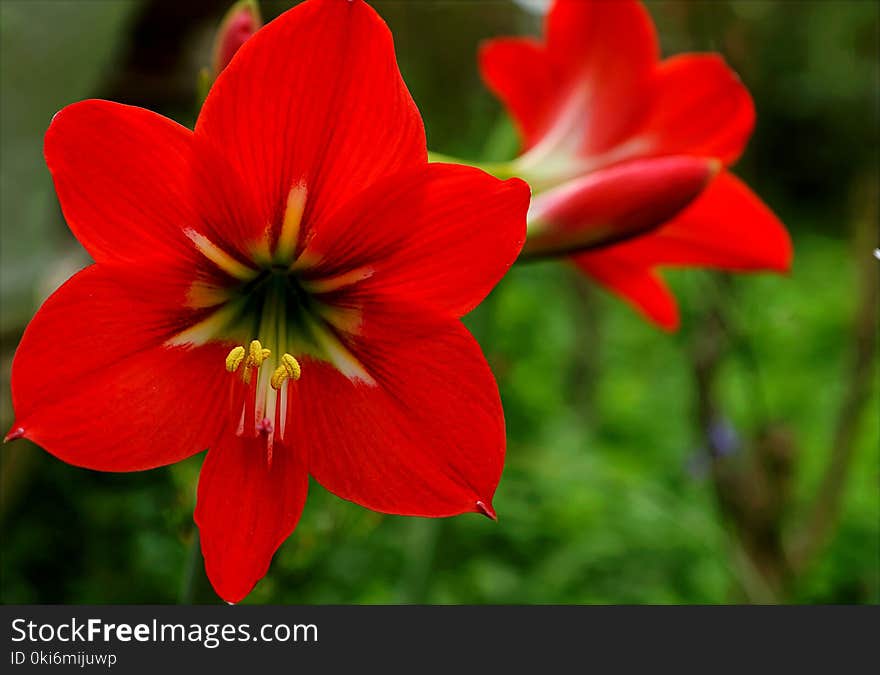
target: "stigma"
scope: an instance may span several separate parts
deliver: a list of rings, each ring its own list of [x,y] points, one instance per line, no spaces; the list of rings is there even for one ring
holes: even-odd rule
[[[264,438],[267,452],[267,461],[271,464],[273,448],[276,442],[283,441],[287,424],[289,389],[301,376],[301,366],[295,357],[286,352],[277,359],[273,359],[272,351],[263,347],[262,343],[255,339],[250,342],[246,349],[242,344],[230,350],[225,360],[225,370],[233,376],[231,387],[231,411],[236,427],[236,434],[241,437]]]

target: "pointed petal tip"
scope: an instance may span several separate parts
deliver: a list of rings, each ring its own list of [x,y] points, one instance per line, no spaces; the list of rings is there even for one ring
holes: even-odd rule
[[[792,275],[795,253],[791,237],[783,224],[779,222],[775,233],[771,231],[767,234],[775,234],[777,243],[769,247],[762,260],[753,264],[747,271],[768,272],[788,277]]]
[[[669,335],[675,334],[680,330],[681,324],[681,319],[677,304],[672,297],[672,305],[656,314],[649,314],[648,317],[660,330]]]
[[[209,570],[206,565],[205,571],[212,587],[218,598],[224,604],[230,606],[236,606],[242,602],[250,593],[255,585],[254,583],[244,591],[241,585],[231,586],[222,582],[218,584],[212,576],[213,570]],[[204,550],[202,554],[204,557]]]
[[[786,247],[782,262],[778,270],[782,274],[788,276],[792,275],[795,253],[793,243],[790,236],[783,226],[783,228],[786,234]]]
[[[11,441],[19,439],[24,437],[26,432],[23,426],[13,425],[12,429],[7,433],[3,440],[3,443],[7,443]]]
[[[476,506],[477,512],[481,513],[492,520],[497,522],[498,518],[496,513],[491,503],[487,503],[481,500],[476,501]]]

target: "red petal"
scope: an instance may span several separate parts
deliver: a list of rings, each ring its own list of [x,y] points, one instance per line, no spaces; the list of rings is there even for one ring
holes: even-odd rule
[[[487,86],[506,106],[523,139],[523,145],[526,150],[536,144],[552,122],[554,109],[553,103],[559,95],[559,86],[542,44],[532,38],[502,38],[487,41],[480,46],[479,65],[482,76]]]
[[[446,516],[467,512],[493,513],[490,503],[502,471],[505,445],[504,419],[497,387],[477,343],[458,320],[427,320],[416,308],[383,308],[367,314],[363,338],[349,346],[374,382],[349,379],[327,363],[310,360],[303,364],[303,376],[292,389],[289,429],[294,429],[295,446],[306,449],[309,472],[325,487],[341,497],[378,511],[405,515]]]
[[[572,258],[578,267],[611,292],[619,296],[640,312],[648,319],[660,327],[670,331],[677,329],[679,322],[678,310],[675,299],[661,278],[651,269],[634,265],[614,253],[616,247],[599,252],[580,255]]]
[[[736,271],[765,270],[784,272],[790,268],[793,255],[791,240],[784,226],[772,212],[748,187],[732,174],[725,172],[717,177],[694,203],[680,214],[655,232],[612,248],[616,254],[639,266],[667,265],[684,266],[706,266]]]
[[[45,138],[45,155],[66,220],[72,231],[96,261],[143,261],[149,258],[185,258],[197,255],[192,243],[183,232],[188,228],[210,236],[217,243],[227,243],[227,250],[243,249],[244,244],[265,228],[241,185],[241,179],[208,142],[194,143],[191,131],[168,119],[144,109],[91,99],[66,107],[55,116]]]
[[[224,359],[227,351],[220,346],[194,349],[166,348],[162,343],[174,333],[180,318],[166,303],[165,278],[160,272],[152,286],[131,282],[109,266],[97,265],[78,273],[47,300],[25,331],[12,366],[12,392],[17,421],[14,427],[24,429],[22,434],[64,461],[89,468],[110,471],[140,470],[173,463],[204,449],[214,440],[226,411]]]
[[[525,237],[525,218],[529,202],[528,185],[517,179],[501,181],[477,169],[457,165],[431,164],[389,177],[365,191],[327,222],[316,225],[316,233],[303,254],[302,261],[313,268],[306,273],[314,277],[331,277],[355,269],[364,270],[369,275],[358,287],[364,291],[389,293],[399,300],[431,305],[461,315],[476,306],[496,284],[516,259]]]
[[[641,121],[654,65],[658,57],[658,46],[652,22],[645,9],[636,1],[588,2],[581,0],[558,0],[548,14],[546,28],[546,48],[542,51],[530,41],[506,40],[489,42],[481,55],[481,69],[487,84],[508,106],[524,135],[525,149],[530,148],[553,129],[553,135],[576,140],[583,155],[600,153],[620,142]]]
[[[546,33],[548,56],[558,70],[574,80],[574,87],[587,87],[590,91],[584,119],[589,121],[582,152],[592,154],[606,150],[622,140],[641,117],[646,88],[659,55],[659,47],[653,23],[646,9],[636,0],[595,1],[571,0],[557,0],[546,18]]]
[[[753,130],[755,119],[754,105],[751,96],[734,71],[729,68],[720,56],[687,54],[670,58],[659,64],[657,71],[656,97],[643,131],[639,133],[649,147],[649,154],[689,154],[719,158],[726,164],[734,162],[741,154]]]
[[[714,160],[682,156],[631,161],[591,173],[539,194],[533,199],[529,214],[529,234],[523,255],[534,256],[558,255],[612,243],[658,227],[680,212],[697,198],[717,171],[718,163]]]
[[[308,481],[306,470],[293,449],[278,445],[274,447],[271,465],[267,461],[265,443],[262,439],[242,439],[230,433],[225,435],[208,453],[201,471],[195,519],[200,531],[201,545],[207,574],[217,593],[228,602],[239,602],[266,573],[274,553],[295,528],[306,500]]]
[[[56,114],[45,137],[45,155],[66,220],[74,234],[96,261],[119,259],[134,259],[148,255],[178,255],[189,248],[182,232],[182,225],[194,222],[191,201],[180,192],[189,173],[190,131],[168,119],[143,109],[90,99],[67,107]]]
[[[397,67],[391,34],[382,19],[362,1],[312,0],[295,7],[268,24],[244,44],[228,67],[221,73],[206,100],[196,126],[196,135],[210,137],[249,181],[249,189],[258,201],[262,221],[280,228],[290,189],[304,181],[308,194],[304,223],[309,223],[310,215],[320,219],[381,177],[402,168],[424,163],[427,157],[424,130],[419,113],[404,84]]]
[[[784,226],[776,217],[744,184],[731,174],[723,171],[694,203],[675,218],[650,234],[591,253],[575,257],[576,264],[589,275],[636,306],[652,320],[667,329],[674,329],[678,322],[674,299],[653,270],[657,266],[704,266],[737,271],[764,270],[784,272],[790,268],[793,253],[790,238]]]

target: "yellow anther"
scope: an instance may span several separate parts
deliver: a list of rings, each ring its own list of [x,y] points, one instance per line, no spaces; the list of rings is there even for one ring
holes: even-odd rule
[[[285,353],[281,359],[281,363],[286,369],[291,379],[298,380],[301,375],[301,367],[299,363],[292,355]]]
[[[259,340],[254,340],[250,342],[246,363],[246,367],[254,367],[259,368],[262,364],[270,355],[271,351],[263,348]]]
[[[274,372],[271,379],[271,385],[274,389],[279,390],[288,377],[294,381],[299,379],[301,374],[301,368],[299,363],[292,355],[285,353],[281,358],[281,364]]]
[[[278,390],[282,387],[284,383],[288,376],[288,374],[284,366],[277,367],[272,376],[270,383],[273,389]]]
[[[243,346],[237,346],[229,352],[225,362],[227,371],[231,373],[236,371],[239,367],[245,356],[245,350]]]

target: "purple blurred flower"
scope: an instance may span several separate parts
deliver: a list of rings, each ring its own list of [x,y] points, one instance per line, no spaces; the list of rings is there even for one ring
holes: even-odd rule
[[[735,453],[741,448],[741,440],[734,426],[727,420],[723,418],[719,418],[712,423],[709,427],[707,435],[709,443],[708,453],[714,457],[724,457]]]
[[[707,430],[707,436],[708,444],[697,448],[686,462],[686,471],[693,479],[704,479],[708,473],[712,460],[732,455],[739,451],[742,446],[742,440],[736,429],[729,420],[721,417],[712,422]]]

